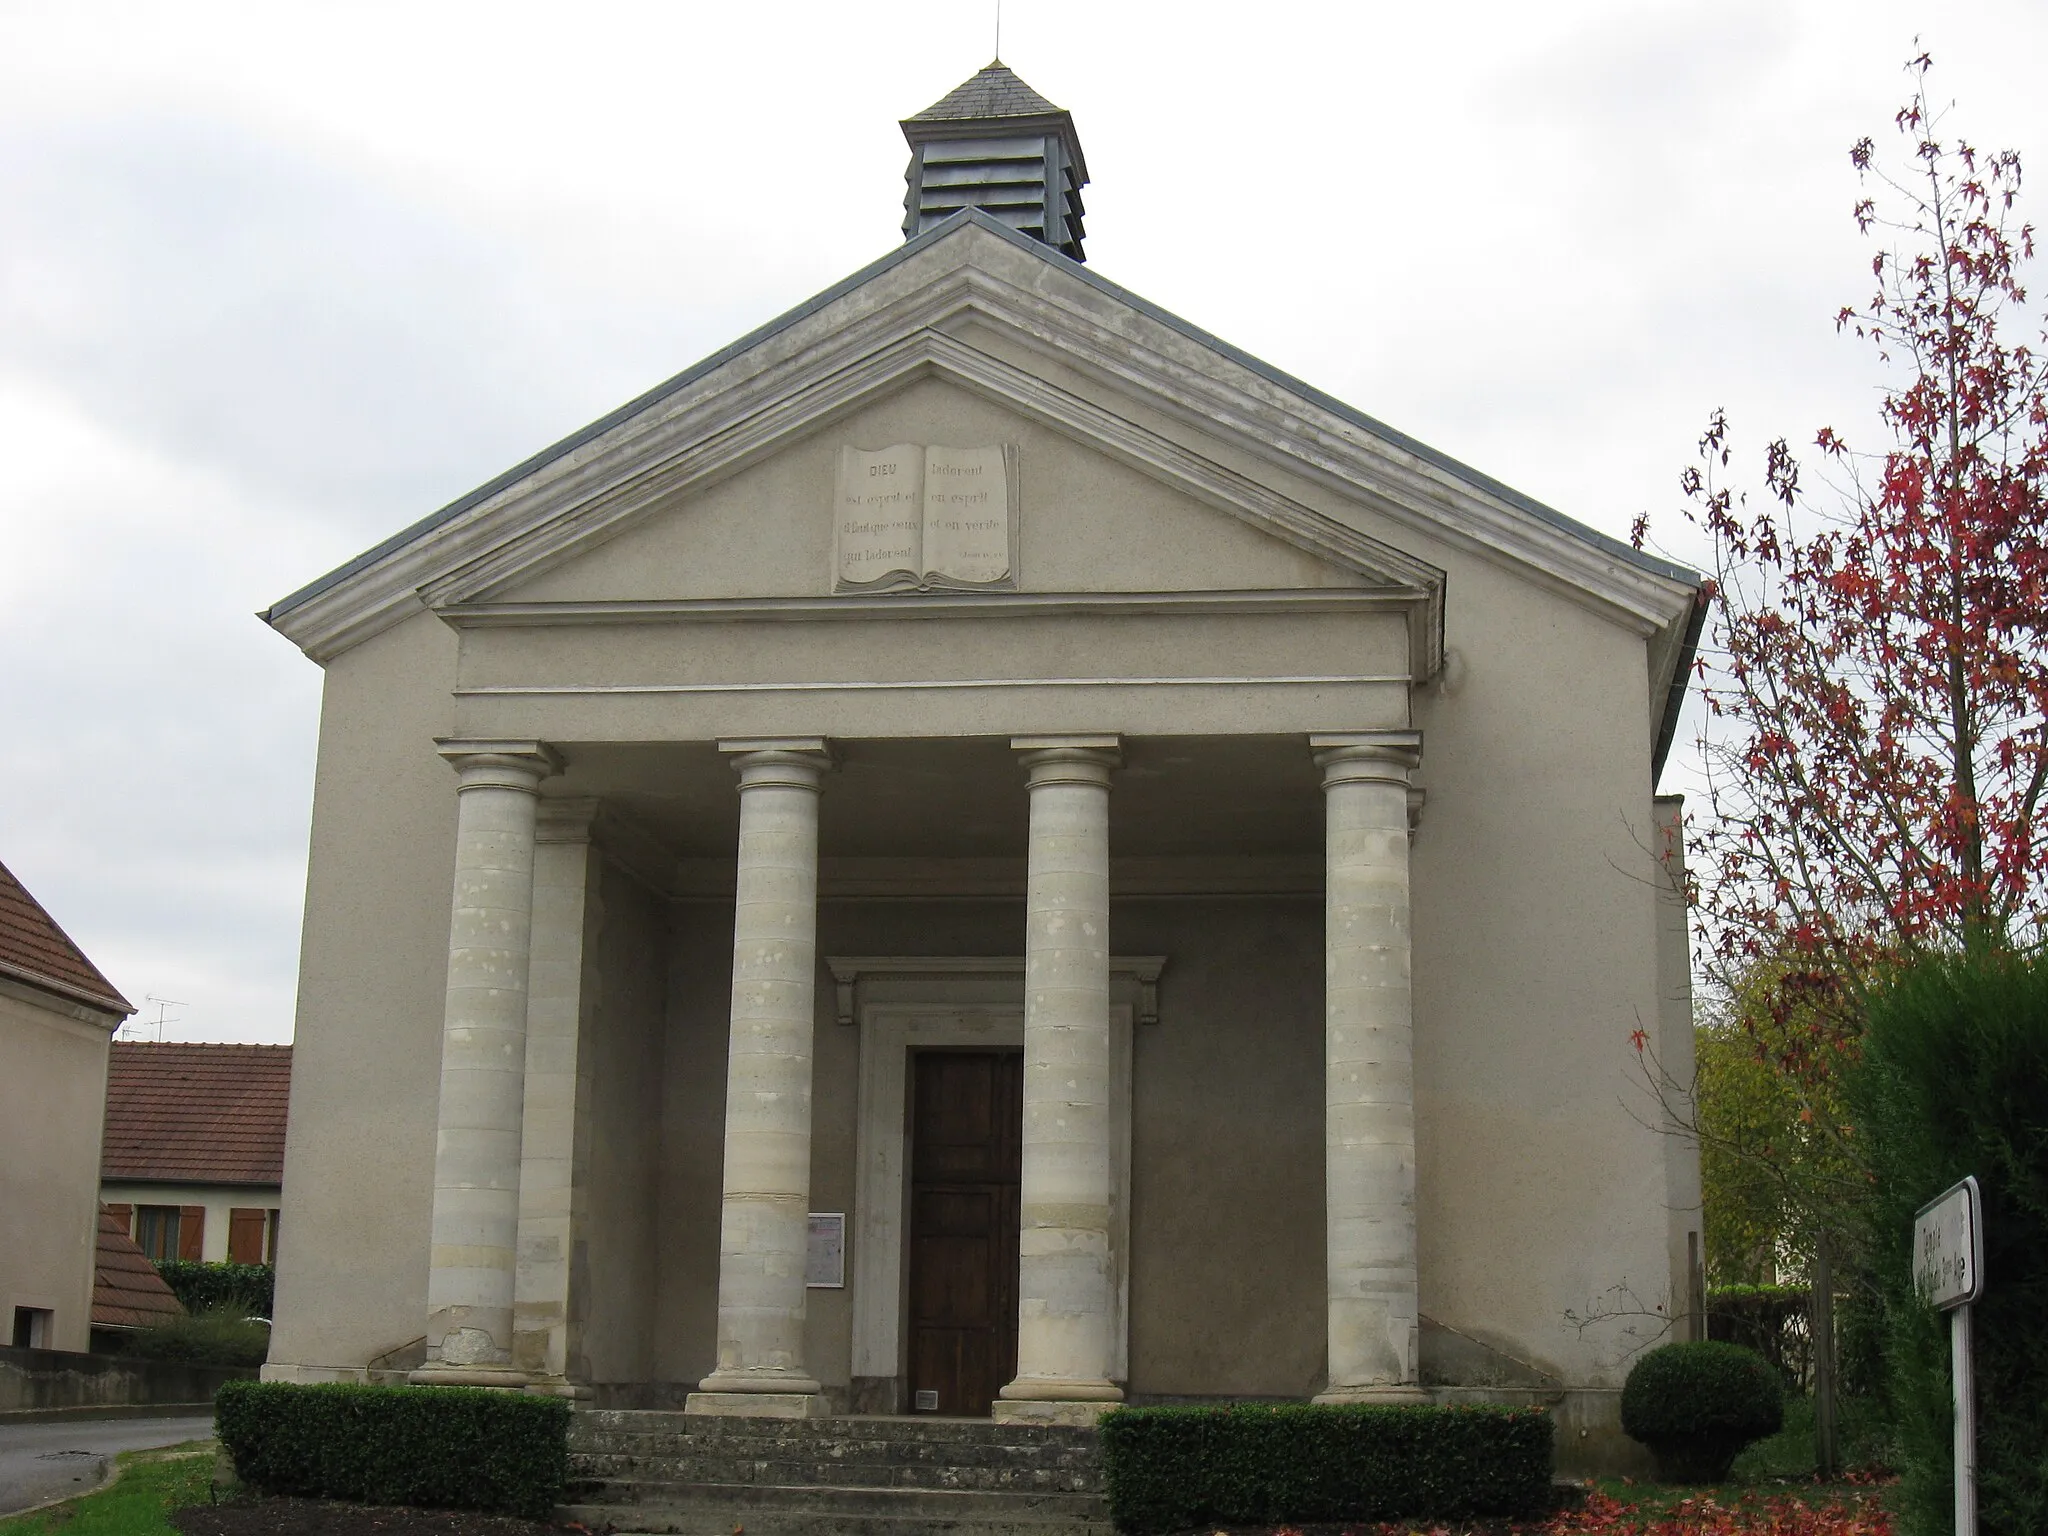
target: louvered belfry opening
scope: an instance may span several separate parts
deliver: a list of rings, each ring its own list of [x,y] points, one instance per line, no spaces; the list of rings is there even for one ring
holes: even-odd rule
[[[998,60],[933,105],[900,124],[913,152],[908,169],[904,237],[911,238],[967,207],[978,208],[1010,227],[1053,246],[1076,261],[1084,260],[1081,188],[1087,184],[1086,164],[1070,114],[1041,97]]]

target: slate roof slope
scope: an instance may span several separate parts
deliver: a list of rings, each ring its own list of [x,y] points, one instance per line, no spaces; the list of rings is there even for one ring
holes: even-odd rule
[[[997,59],[936,103],[904,121],[923,122],[1059,115],[1065,110],[1046,100]]]
[[[146,1328],[185,1314],[185,1310],[155,1268],[131,1238],[121,1220],[102,1206],[99,1218],[91,1315],[92,1327]]]
[[[281,1186],[292,1047],[271,1045],[116,1042],[111,1045],[101,1179]]]
[[[4,864],[0,862],[0,976],[48,990],[66,998],[127,1015],[135,1011]]]

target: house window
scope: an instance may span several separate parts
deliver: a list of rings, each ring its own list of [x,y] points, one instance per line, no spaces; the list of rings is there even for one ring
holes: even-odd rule
[[[173,1206],[140,1205],[136,1209],[136,1242],[146,1257],[153,1261],[177,1259],[179,1253],[180,1221],[181,1208]]]
[[[18,1306],[13,1309],[12,1347],[43,1349],[51,1347],[54,1314],[51,1310]]]

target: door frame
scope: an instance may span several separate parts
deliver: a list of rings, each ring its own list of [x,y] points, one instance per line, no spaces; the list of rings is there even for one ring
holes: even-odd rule
[[[1022,958],[963,958],[953,961],[922,957],[909,969],[890,974],[887,961],[831,961],[834,971],[861,971],[861,995],[854,1013],[860,1033],[851,1298],[853,1412],[892,1414],[904,1411],[907,1376],[908,1160],[907,1084],[911,1049],[1021,1048],[1024,1044]],[[1109,1101],[1110,1169],[1111,1377],[1127,1380],[1132,1059],[1139,989],[1156,986],[1160,958],[1112,961]]]

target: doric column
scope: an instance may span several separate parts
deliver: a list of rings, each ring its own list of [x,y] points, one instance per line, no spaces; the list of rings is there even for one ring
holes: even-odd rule
[[[432,1209],[426,1364],[413,1374],[414,1381],[499,1386],[523,1385],[527,1375],[515,1367],[513,1314],[519,1205],[529,962],[538,784],[561,765],[548,747],[533,741],[443,741],[436,744],[458,774],[456,846]]]
[[[1326,814],[1326,1172],[1329,1385],[1317,1401],[1427,1401],[1417,1382],[1419,1315],[1415,1197],[1409,853],[1409,773],[1420,757],[1420,735],[1409,730],[1311,737],[1323,778]]]
[[[1089,1423],[1123,1394],[1109,1378],[1111,1313],[1109,1080],[1108,803],[1111,772],[1121,763],[1117,737],[1015,739],[1028,773],[1029,816],[1017,1378],[1002,1388],[995,1418]]]
[[[725,1134],[716,1369],[687,1400],[688,1411],[807,1418],[822,1411],[819,1383],[804,1370],[805,1282],[811,1149],[812,1050],[815,994],[819,793],[831,759],[822,738],[721,742],[739,772],[741,798]]]

